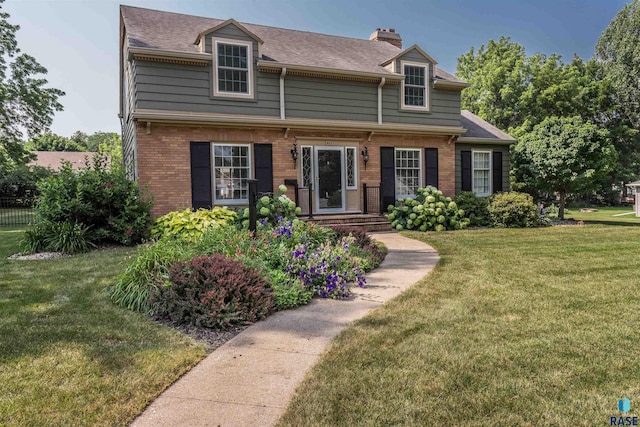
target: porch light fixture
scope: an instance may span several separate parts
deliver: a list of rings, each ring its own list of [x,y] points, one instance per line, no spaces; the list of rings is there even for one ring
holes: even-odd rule
[[[294,142],[293,147],[290,151],[292,158],[294,162],[294,167],[297,160],[298,156],[297,144],[295,143]]]
[[[366,166],[369,159],[368,150],[369,149],[365,146],[363,151],[360,153],[362,154],[365,168],[366,171]]]

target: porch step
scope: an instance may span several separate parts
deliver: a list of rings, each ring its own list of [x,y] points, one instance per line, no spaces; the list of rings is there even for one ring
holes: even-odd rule
[[[329,227],[346,226],[354,226],[361,227],[370,232],[375,231],[390,231],[391,229],[390,223],[382,216],[378,215],[357,214],[345,215],[317,215],[310,219],[308,218],[300,218],[305,221],[312,222],[316,224]]]

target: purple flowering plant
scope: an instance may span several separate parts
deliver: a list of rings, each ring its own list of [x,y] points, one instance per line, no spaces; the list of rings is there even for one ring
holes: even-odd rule
[[[302,243],[298,244],[290,254],[289,262],[286,268],[286,272],[300,279],[308,289],[312,290],[315,295],[325,298],[341,299],[348,298],[351,294],[351,287],[354,282],[361,287],[366,283],[363,271],[358,264],[358,259],[350,256],[350,246],[353,242],[353,237],[345,237],[336,243],[329,241],[314,248]]]

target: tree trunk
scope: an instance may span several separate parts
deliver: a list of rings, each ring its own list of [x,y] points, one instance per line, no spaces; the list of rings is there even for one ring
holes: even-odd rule
[[[565,202],[566,196],[566,192],[560,190],[559,195],[559,206],[558,217],[560,220],[564,220]]]

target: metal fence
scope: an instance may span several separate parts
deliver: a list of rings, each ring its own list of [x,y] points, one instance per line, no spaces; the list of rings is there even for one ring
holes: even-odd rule
[[[34,220],[35,213],[34,207],[36,200],[35,198],[23,197],[4,197],[0,199],[0,227],[6,227],[25,226]]]
[[[362,184],[363,200],[363,214],[378,214],[383,215],[385,206],[384,208],[382,201],[382,183],[379,184],[379,186],[369,186],[365,183]]]

